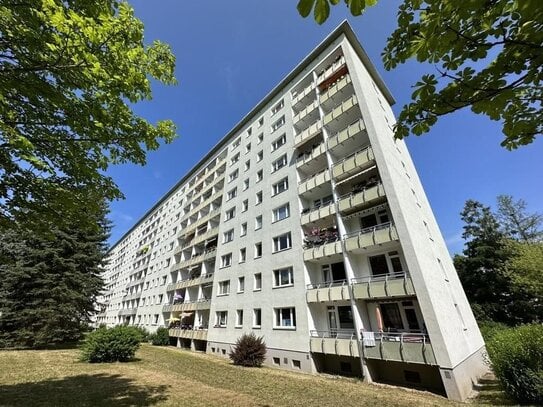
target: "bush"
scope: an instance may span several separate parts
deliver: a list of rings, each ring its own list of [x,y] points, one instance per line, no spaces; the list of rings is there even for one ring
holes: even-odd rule
[[[543,324],[531,324],[503,330],[495,334],[487,344],[487,348],[494,372],[502,384],[506,393],[521,403],[543,404]]]
[[[81,347],[81,360],[92,363],[113,362],[117,361],[124,362],[133,358],[136,351],[139,347],[142,333],[133,327],[118,326],[110,329],[104,328],[100,328],[93,332],[88,334]]]
[[[259,367],[264,363],[266,352],[266,346],[262,337],[258,337],[253,333],[243,335],[237,340],[233,350],[229,356],[234,364],[249,367]]]
[[[169,335],[169,331],[167,328],[161,327],[157,329],[156,333],[155,333],[150,336],[150,340],[152,344],[152,345],[159,346],[167,346],[170,344]]]
[[[150,340],[150,333],[143,327],[135,326],[131,326],[126,328],[133,329],[136,334],[139,338],[139,342],[146,342]]]
[[[489,342],[496,334],[504,330],[509,329],[509,327],[503,323],[491,321],[478,322],[480,330],[485,342]]]

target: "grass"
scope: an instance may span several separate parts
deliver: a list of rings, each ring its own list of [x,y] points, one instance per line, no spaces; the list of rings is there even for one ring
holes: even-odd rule
[[[319,376],[296,373],[270,368],[249,369],[231,365],[228,361],[208,355],[168,348],[153,347],[144,344],[137,354],[137,360],[127,363],[89,364],[78,361],[78,351],[74,349],[38,351],[0,351],[0,406],[113,406],[117,407],[130,406],[308,406],[316,407],[337,406],[452,406],[457,405],[433,394],[385,386],[369,385],[353,379]]]

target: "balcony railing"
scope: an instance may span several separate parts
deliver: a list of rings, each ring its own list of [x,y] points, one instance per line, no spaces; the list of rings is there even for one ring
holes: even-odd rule
[[[338,330],[328,330],[324,331],[318,330],[314,330],[310,331],[310,348],[311,352],[354,357],[359,357],[358,341],[357,340],[355,330],[336,329]]]
[[[343,90],[345,87],[351,83],[350,75],[346,73],[345,75],[336,79],[334,84],[329,87],[320,97],[320,103],[325,104],[339,92]]]
[[[137,308],[125,308],[118,311],[118,316],[129,316],[136,315],[137,311]]]
[[[294,148],[297,148],[304,143],[320,134],[322,129],[322,124],[320,120],[318,120],[295,136]]]
[[[302,225],[319,220],[319,219],[323,219],[336,213],[336,207],[333,201],[329,203],[318,207],[303,209],[301,216],[301,223]]]
[[[318,74],[317,78],[317,82],[320,84],[340,70],[345,64],[345,59],[343,55],[340,56],[340,57],[321,72]]]
[[[296,106],[313,92],[313,96],[316,97],[315,90],[316,85],[313,81],[311,84],[296,94],[293,98],[292,102],[292,106]]]
[[[371,332],[362,331],[364,351],[364,357],[370,359],[375,359],[433,365],[437,365],[432,345],[427,335],[419,333],[393,333]]]
[[[373,165],[375,160],[372,147],[368,145],[347,156],[340,161],[335,163],[332,168],[332,172],[335,179],[339,181],[349,177],[357,173],[359,173]]]
[[[396,273],[390,273],[382,275],[370,276],[359,278],[355,278],[351,280],[353,287],[353,294],[356,299],[369,299],[395,297],[414,296],[415,292],[413,284],[410,275],[405,272],[398,272]]]
[[[365,125],[362,119],[357,119],[357,120],[345,128],[339,131],[333,135],[328,138],[328,148],[332,149],[348,140],[349,138],[353,138],[365,130]]]
[[[391,222],[387,222],[344,235],[346,250],[350,251],[370,247],[376,245],[398,240],[398,235],[395,227]]]
[[[322,184],[330,181],[330,172],[327,168],[321,171],[300,181],[298,189],[299,194],[301,195],[308,192]]]
[[[191,286],[199,285],[201,284],[210,282],[213,278],[213,273],[208,273],[197,277],[185,279],[168,285],[167,287],[167,291],[173,291]]]
[[[327,125],[333,121],[338,119],[342,114],[348,111],[355,106],[358,105],[358,101],[356,95],[352,95],[352,96],[333,109],[333,110],[324,116],[323,121],[323,125]]]
[[[198,309],[200,310],[205,309],[210,309],[210,299],[204,298],[194,301],[187,301],[182,303],[174,304],[167,304],[163,306],[163,312],[184,311],[194,311]]]
[[[364,187],[358,187],[353,188],[353,191],[340,197],[338,201],[338,208],[340,212],[345,212],[358,209],[364,206],[372,204],[377,200],[385,197],[385,193],[384,188],[381,182],[375,181],[374,183],[368,184]]]
[[[173,328],[169,330],[169,337],[177,337],[186,339],[205,340],[207,339],[207,329],[189,329]]]
[[[296,160],[296,164],[297,168],[299,168],[308,163],[317,157],[320,156],[325,153],[326,148],[324,142],[321,142],[321,143],[313,146],[311,150],[300,154],[297,158]]]
[[[319,105],[317,100],[316,100],[302,110],[297,114],[294,116],[293,120],[293,124],[295,124],[296,125],[299,121],[304,119],[318,108],[318,104]]]
[[[349,290],[349,285],[347,280],[338,280],[340,281],[335,281],[316,284],[309,284],[307,287],[306,298],[308,303],[312,303],[336,301],[344,301],[350,299]]]

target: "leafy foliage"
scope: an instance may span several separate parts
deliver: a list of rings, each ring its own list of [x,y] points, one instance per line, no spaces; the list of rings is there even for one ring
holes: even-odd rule
[[[543,324],[534,324],[513,328],[496,333],[492,339],[487,343],[487,348],[492,364],[493,369],[497,377],[501,382],[506,392],[520,403],[530,403],[538,405],[543,404]]]
[[[112,180],[103,174],[110,164],[127,163],[145,164],[147,151],[158,148],[161,141],[169,142],[175,137],[175,127],[171,121],[162,121],[152,124],[134,114],[129,105],[151,97],[151,80],[155,79],[166,84],[176,83],[173,74],[175,59],[167,45],[156,41],[151,45],[143,45],[143,25],[126,1],[102,0],[89,2],[49,0],[30,0],[22,2],[2,0],[0,4],[0,160],[0,221],[9,222],[18,214],[22,217],[30,207],[59,222],[63,221],[62,211],[56,211],[49,205],[50,199],[57,198],[64,208],[73,208],[84,203],[77,191],[82,188],[94,192],[95,196],[110,199],[123,196]],[[87,207],[97,205],[96,200],[86,202]]]
[[[38,223],[39,214],[29,212],[27,218],[34,218],[31,229],[26,225],[0,231],[0,340],[4,346],[29,347],[40,347],[79,340],[86,330],[97,305],[96,300],[103,286],[101,275],[107,248],[107,240],[109,232],[109,223],[105,217],[106,211],[102,208],[96,213],[81,210],[75,213],[65,212],[64,222],[59,225],[44,221]]]
[[[539,0],[512,1],[508,0],[474,0],[467,2],[452,0],[404,0],[398,11],[398,26],[388,39],[382,55],[386,69],[392,69],[412,58],[420,62],[426,62],[435,67],[436,72],[426,74],[415,84],[411,102],[402,108],[395,130],[395,136],[402,139],[411,133],[418,135],[428,132],[441,116],[469,107],[475,114],[482,114],[493,120],[502,122],[505,138],[501,144],[509,150],[530,143],[543,132],[543,88],[540,84],[543,76],[543,10]],[[327,0],[301,0],[298,4],[300,14],[306,17],[314,6],[314,19],[321,25],[329,15],[329,5]],[[362,1],[345,1],[350,5],[353,16],[361,14],[366,6],[373,5],[376,1]],[[330,4],[337,4],[340,0],[330,0]]]
[[[136,328],[125,326],[118,326],[110,329],[104,328],[100,328],[93,332],[87,335],[84,342],[81,347],[81,360],[92,363],[115,362],[117,361],[124,362],[131,360],[134,356],[140,344],[141,334]]]
[[[234,364],[249,367],[260,367],[264,362],[266,354],[266,346],[262,337],[258,337],[253,333],[248,334],[244,334],[237,340],[233,350],[229,356]]]
[[[167,328],[163,327],[159,327],[155,333],[150,336],[150,340],[153,345],[158,346],[168,346],[170,343],[169,335],[169,331]]]

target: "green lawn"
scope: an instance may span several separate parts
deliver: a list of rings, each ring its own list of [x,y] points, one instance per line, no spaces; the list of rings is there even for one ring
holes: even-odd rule
[[[315,407],[334,406],[455,406],[444,398],[427,393],[385,386],[369,385],[353,379],[329,377],[293,373],[271,368],[250,369],[233,366],[227,361],[212,356],[169,348],[161,348],[143,345],[137,354],[138,360],[128,363],[100,364],[88,364],[78,361],[78,350],[18,351],[0,351],[0,406],[9,406],[177,406],[311,406]]]

